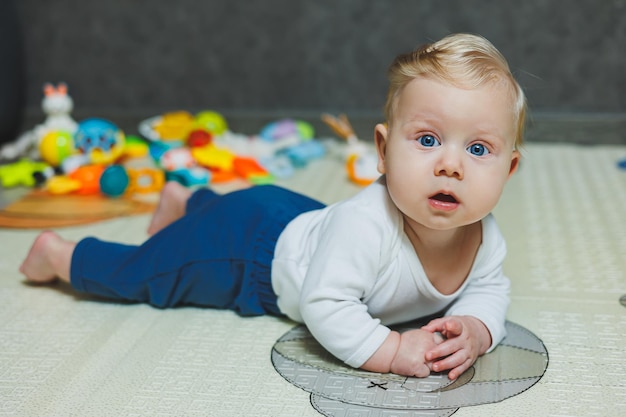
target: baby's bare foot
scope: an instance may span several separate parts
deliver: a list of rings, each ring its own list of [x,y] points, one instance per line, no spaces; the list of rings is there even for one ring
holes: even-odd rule
[[[29,281],[36,283],[47,283],[55,281],[58,278],[69,282],[69,272],[72,254],[76,244],[73,242],[63,239],[55,233],[51,231],[44,231],[37,237],[25,259],[19,269],[20,272],[26,276]]]
[[[191,197],[192,191],[174,180],[166,183],[161,192],[159,203],[148,228],[147,233],[153,235],[181,217],[185,214],[187,200]]]

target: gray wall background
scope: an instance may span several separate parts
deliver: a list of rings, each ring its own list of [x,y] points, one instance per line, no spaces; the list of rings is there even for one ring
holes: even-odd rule
[[[255,1],[217,0],[19,0],[17,5],[23,30],[26,71],[26,114],[39,115],[43,82],[67,81],[78,115],[112,115],[141,119],[164,111],[214,109],[236,117],[254,114],[269,117],[284,115],[318,115],[322,112],[346,112],[353,118],[380,117],[386,89],[386,69],[395,55],[453,32],[474,32],[489,38],[506,57],[526,92],[535,115],[575,115],[623,119],[626,109],[626,0],[528,0],[524,1],[474,0],[277,0]]]

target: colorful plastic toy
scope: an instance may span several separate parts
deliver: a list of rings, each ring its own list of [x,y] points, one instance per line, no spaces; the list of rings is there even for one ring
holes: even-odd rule
[[[167,141],[172,140],[181,140],[187,137],[188,133],[193,129],[194,118],[193,115],[185,111],[176,111],[163,114],[153,125],[152,128],[158,136],[158,139]]]
[[[12,160],[21,156],[28,156],[34,159],[39,158],[39,144],[42,138],[48,133],[52,131],[60,132],[58,131],[66,132],[73,136],[77,128],[77,124],[70,115],[73,108],[73,101],[68,94],[68,89],[66,83],[59,83],[56,87],[50,83],[46,83],[43,88],[44,96],[41,105],[43,111],[46,115],[45,121],[29,131],[23,133],[13,142],[7,144],[0,149],[0,159]]]
[[[112,165],[103,170],[99,180],[100,191],[104,194],[111,197],[120,197],[127,189],[130,182],[130,178],[125,168],[120,165]]]
[[[66,194],[76,191],[80,190],[82,184],[79,180],[70,178],[65,175],[61,175],[52,177],[48,180],[45,187],[48,192],[55,195]]]
[[[43,89],[44,93],[44,97],[42,101],[42,108],[47,117],[43,124],[35,129],[39,129],[38,135],[40,138],[49,131],[63,131],[72,134],[77,130],[77,123],[70,115],[73,109],[74,105],[72,98],[68,95],[68,86],[64,83],[58,83],[56,87],[50,83],[45,83]]]
[[[226,149],[217,147],[213,145],[207,145],[209,146],[192,148],[191,153],[195,161],[200,165],[210,169],[214,169],[226,171],[233,171],[233,163],[237,155]]]
[[[163,188],[165,181],[165,175],[163,171],[159,169],[149,168],[136,168],[132,169],[126,169],[130,179],[129,184],[128,193],[137,193],[141,194],[158,192]]]
[[[211,175],[210,171],[200,167],[195,167],[188,169],[182,169],[173,171],[169,171],[165,173],[166,180],[171,181],[176,181],[187,187],[200,186],[204,186],[208,184],[211,180]]]
[[[233,170],[239,177],[244,178],[254,184],[266,184],[273,183],[274,179],[269,172],[254,159],[252,158],[240,157],[236,157],[233,162]]]
[[[90,118],[80,122],[77,130],[74,136],[75,147],[84,154],[88,155],[94,164],[109,164],[114,162],[121,156],[124,151],[125,145],[125,135],[117,126],[108,120],[97,118]]]
[[[378,157],[374,149],[366,145],[358,139],[346,115],[342,113],[338,118],[328,114],[323,114],[322,119],[333,131],[346,141],[347,146],[345,151],[346,167],[348,178],[355,183],[362,186],[368,185],[377,179],[380,175],[377,170]]]
[[[56,167],[61,165],[62,161],[66,158],[76,153],[76,150],[74,146],[74,140],[71,134],[65,131],[50,131],[44,135],[39,144],[39,151],[41,158],[49,164]]]
[[[294,175],[295,169],[289,158],[285,155],[278,155],[270,157],[261,158],[259,162],[273,177],[283,179],[289,178]]]
[[[215,136],[220,136],[228,130],[228,126],[226,120],[221,114],[214,111],[207,110],[196,114],[193,124],[194,128],[199,128],[205,130]]]
[[[187,137],[186,143],[188,147],[200,147],[205,146],[211,144],[212,140],[212,135],[208,131],[201,129],[196,129],[191,131]]]
[[[320,158],[324,156],[326,152],[324,146],[319,142],[315,140],[309,140],[288,148],[280,152],[288,157],[292,164],[297,168],[301,168],[307,165],[312,160]]]
[[[161,156],[158,161],[160,166],[167,171],[174,171],[182,169],[186,169],[190,168],[195,165],[195,162],[190,149],[186,148],[171,148],[173,149],[166,150]]]
[[[314,128],[310,124],[303,121],[299,121],[290,119],[283,119],[267,124],[261,131],[259,135],[262,139],[272,142],[281,141],[298,141],[311,140],[314,136]]]
[[[41,162],[37,162],[26,159],[22,159],[18,161],[7,165],[0,166],[0,183],[6,188],[21,186],[33,187],[36,183],[35,174],[36,173],[51,169],[48,164]]]
[[[139,137],[135,135],[127,135],[125,142],[125,147],[123,153],[123,157],[134,158],[141,158],[147,156],[149,153],[149,146],[144,140]]]
[[[100,178],[105,168],[103,165],[97,164],[91,164],[80,167],[67,176],[71,179],[80,182],[80,188],[75,191],[79,194],[94,194],[100,192]]]
[[[65,158],[62,162],[60,166],[60,171],[66,175],[71,173],[80,167],[86,165],[90,164],[90,159],[87,155],[81,154],[74,154],[76,155],[71,155]]]

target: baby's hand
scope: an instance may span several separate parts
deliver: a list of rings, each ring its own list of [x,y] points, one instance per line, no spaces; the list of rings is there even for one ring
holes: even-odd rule
[[[419,329],[403,332],[400,336],[400,343],[396,354],[391,363],[391,372],[401,375],[421,377],[425,377],[429,375],[431,371],[431,362],[426,360],[425,356],[426,352],[432,351],[436,348],[437,344],[443,342],[441,336],[435,333]]]
[[[472,365],[480,355],[484,354],[491,344],[491,336],[487,328],[479,319],[469,316],[451,316],[433,320],[421,329],[430,332],[439,332],[447,339],[424,353],[426,361],[432,362],[431,369],[436,372],[450,370],[448,377],[452,380],[456,379]]]

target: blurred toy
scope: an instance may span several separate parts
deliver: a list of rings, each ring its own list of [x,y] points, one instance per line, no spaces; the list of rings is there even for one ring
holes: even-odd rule
[[[67,84],[63,83],[59,83],[56,87],[50,83],[46,83],[43,88],[44,96],[41,104],[43,112],[47,115],[44,122],[33,129],[24,133],[17,138],[15,142],[5,145],[0,151],[0,159],[5,160],[11,160],[21,156],[28,156],[34,159],[39,157],[38,148],[40,140],[49,132],[66,132],[72,136],[77,128],[77,124],[70,115],[73,108],[73,100],[68,94]]]
[[[130,178],[126,170],[120,165],[112,165],[104,169],[99,179],[99,187],[101,192],[106,195],[112,197],[120,197],[126,190],[130,182]]]
[[[50,131],[44,135],[39,144],[39,152],[42,159],[49,164],[56,167],[61,165],[63,160],[77,152],[74,145],[74,140],[71,134],[65,131]]]
[[[36,183],[35,173],[45,171],[51,169],[49,165],[45,163],[32,161],[28,159],[22,159],[18,161],[10,164],[0,166],[0,183],[6,188],[21,186],[33,187]]]
[[[182,140],[187,137],[188,133],[192,130],[194,120],[193,115],[185,111],[177,111],[173,112],[165,113],[160,119],[156,121],[152,127],[160,140]]]
[[[171,180],[176,181],[186,186],[207,185],[211,180],[211,174],[208,169],[197,165],[197,159],[191,154],[199,148],[178,147],[167,149],[163,152],[158,160],[158,164],[165,170],[165,176],[166,180]]]
[[[200,129],[204,130],[208,132],[214,136],[219,136],[223,134],[228,130],[228,126],[226,120],[221,114],[214,111],[206,110],[196,114],[194,120],[193,125],[195,129]]]
[[[127,194],[141,193],[140,194],[157,192],[161,190],[165,181],[165,176],[162,170],[154,168],[127,168],[117,164],[106,167],[102,165],[95,165],[91,164],[79,167],[68,175],[58,175],[49,179],[46,184],[47,191],[52,194],[67,194],[71,193],[82,194],[95,194],[99,192],[110,197],[117,197]]]
[[[68,89],[66,83],[59,83],[56,87],[50,83],[44,84],[44,97],[42,101],[42,108],[47,117],[43,124],[39,126],[35,129],[41,138],[47,131],[63,131],[72,134],[77,130],[77,123],[70,115],[74,107],[73,99],[68,94]]]
[[[82,185],[80,181],[76,179],[72,179],[65,175],[59,175],[51,178],[47,180],[45,187],[47,191],[51,194],[56,195],[67,194],[71,193],[80,189]]]
[[[276,177],[283,178],[293,175],[294,167],[302,167],[310,161],[325,154],[325,147],[314,139],[314,129],[309,123],[288,119],[284,119],[272,122],[263,127],[260,135],[244,135],[231,132],[223,116],[216,112],[207,110],[193,116],[187,112],[172,112],[142,121],[139,126],[140,133],[150,141],[149,152],[155,162],[165,170],[166,177],[188,185],[197,185],[205,182],[207,174],[211,183],[224,182],[242,178],[256,184],[273,182]]]
[[[239,156],[261,159],[272,158],[281,150],[285,148],[285,144],[271,142],[269,141],[263,140],[258,136],[253,135],[253,136],[235,133],[228,131],[219,137],[215,137],[212,143],[216,146],[227,149],[233,153]]]
[[[311,140],[289,147],[279,153],[286,155],[294,166],[297,168],[301,168],[307,165],[312,160],[320,158],[325,155],[325,148],[319,141]]]
[[[358,139],[346,115],[342,113],[338,118],[328,114],[323,114],[322,119],[333,131],[346,141],[347,146],[344,155],[346,162],[346,168],[347,174],[350,180],[359,185],[364,186],[369,184],[376,180],[380,175],[377,170],[378,157],[375,151],[372,147],[366,145]]]
[[[233,170],[238,176],[247,180],[254,184],[266,184],[273,183],[274,179],[268,171],[253,158],[240,157],[236,157],[233,162]]]
[[[100,189],[99,182],[101,176],[105,168],[103,165],[95,164],[91,164],[78,167],[72,172],[66,175],[58,175],[51,178],[46,182],[46,190],[52,194],[66,194],[72,192],[79,194],[93,194],[98,193]]]
[[[233,163],[236,157],[234,153],[227,149],[218,147],[213,145],[207,145],[209,146],[192,148],[191,151],[193,158],[198,164],[207,168],[226,171],[233,171]]]
[[[195,162],[190,149],[186,148],[173,148],[164,151],[158,159],[158,163],[164,170],[169,171],[173,171],[181,169],[186,169],[190,168],[195,165]]]
[[[139,168],[127,169],[127,173],[129,176],[129,187],[127,191],[129,193],[137,193],[141,194],[158,192],[162,189],[165,182],[165,176],[163,170],[152,168],[145,168]]]
[[[128,135],[125,139],[125,146],[123,152],[123,157],[134,158],[141,158],[147,156],[149,153],[149,147],[147,143],[139,137],[135,135]]]
[[[105,169],[104,165],[98,164],[90,164],[79,167],[67,176],[71,179],[80,182],[80,188],[75,191],[79,194],[94,194],[100,192],[100,179]]]
[[[618,168],[626,170],[626,159],[624,159],[619,161],[618,162],[617,164]]]
[[[90,118],[80,122],[74,137],[75,148],[84,154],[89,156],[92,162],[96,164],[107,164],[112,163],[118,159],[124,151],[125,145],[125,135],[117,126],[108,120],[97,118]]]
[[[299,121],[290,119],[283,119],[267,124],[261,131],[259,135],[263,140],[270,142],[281,143],[282,147],[286,147],[298,144],[303,141],[313,139],[314,135],[314,129],[310,124],[303,121]]]
[[[197,129],[192,131],[191,131],[187,137],[186,143],[188,147],[200,147],[208,145],[212,142],[212,135],[208,131],[201,129]]]
[[[261,158],[259,162],[272,176],[277,178],[284,179],[288,178],[294,175],[295,169],[291,161],[288,156],[279,154],[268,158]]]
[[[225,119],[220,113],[210,110],[206,110],[193,115],[186,111],[176,111],[165,113],[162,115],[153,117],[140,122],[138,129],[140,134],[150,141],[185,142],[188,138],[191,132],[200,130],[208,133],[214,138],[222,135],[228,132],[228,126]]]
[[[104,194],[110,197],[119,197],[125,194],[141,194],[159,192],[162,188],[165,181],[165,176],[162,170],[147,167],[143,168],[126,168],[121,165],[111,165],[105,169],[99,179],[100,191]]]
[[[200,186],[207,186],[211,181],[212,176],[209,170],[198,167],[193,167],[186,169],[182,169],[171,171],[165,173],[166,180],[171,181],[176,181],[187,187]]]
[[[64,158],[59,167],[59,171],[67,175],[74,171],[80,167],[86,165],[90,164],[90,159],[87,155],[81,154],[75,154]]]

